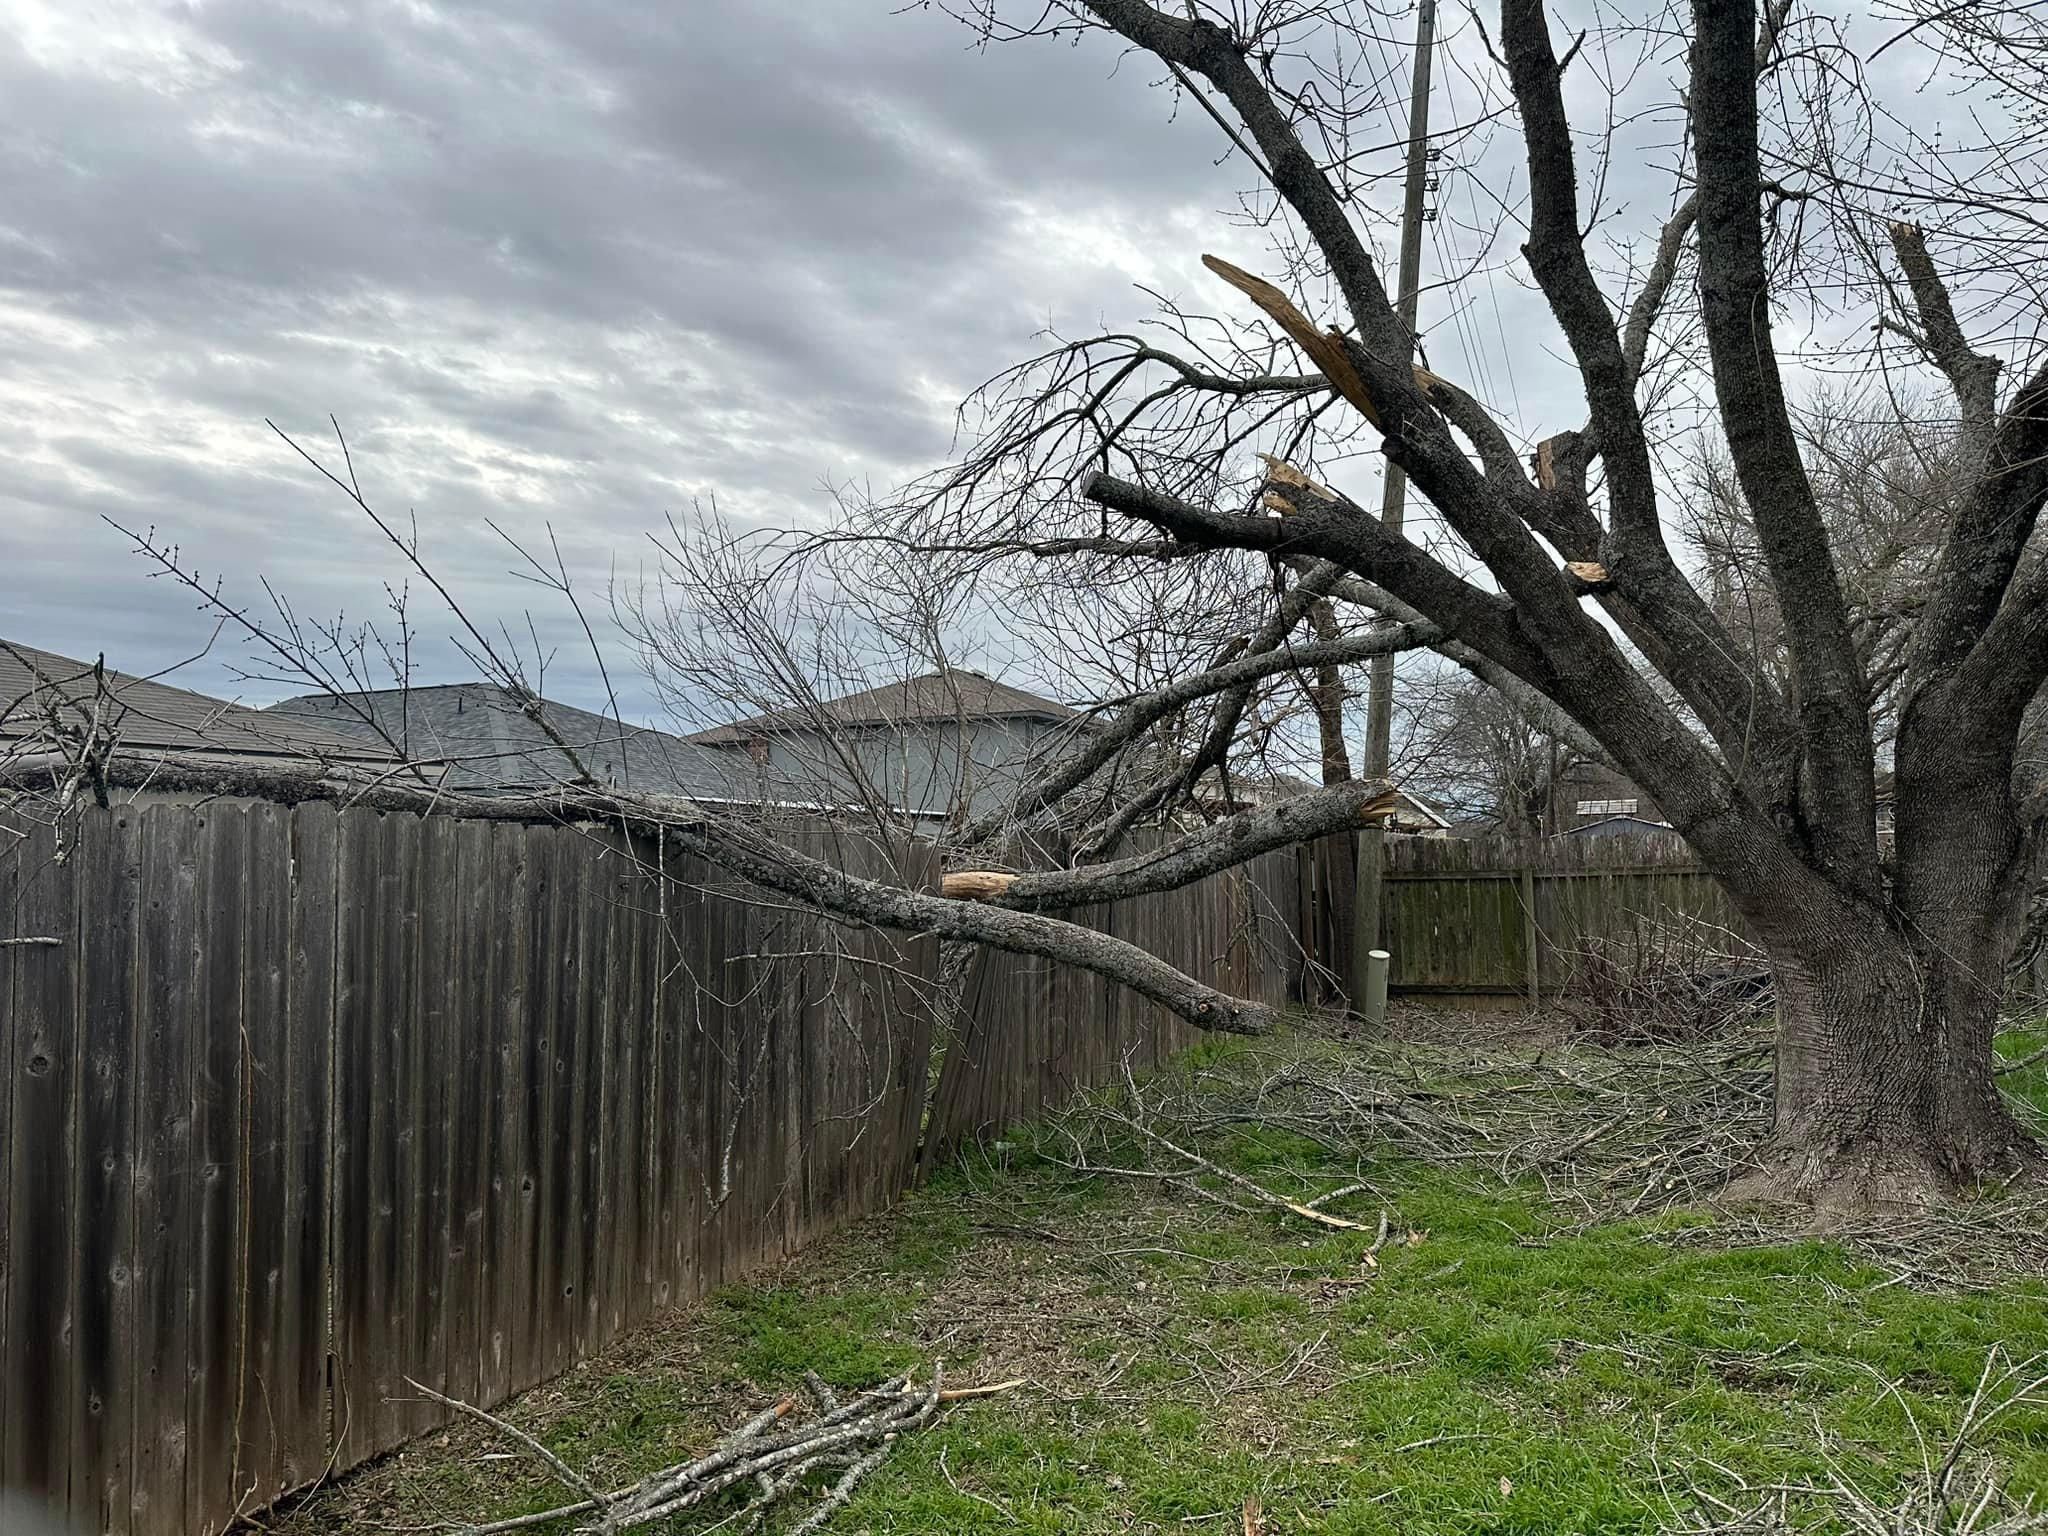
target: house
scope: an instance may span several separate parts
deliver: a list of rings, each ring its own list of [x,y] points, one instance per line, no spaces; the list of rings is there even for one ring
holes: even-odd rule
[[[541,791],[587,774],[608,787],[685,797],[704,802],[756,802],[762,795],[762,775],[744,772],[726,755],[687,743],[683,738],[549,700],[539,700],[540,720],[534,719],[510,692],[492,683],[474,682],[340,694],[310,694],[283,700],[264,711],[267,716],[307,723],[359,740],[395,742],[409,760],[437,767],[442,786],[467,793],[498,794]],[[800,799],[789,785],[780,785],[776,800]]]
[[[1550,819],[1554,832],[1571,833],[1618,817],[1669,830],[1653,802],[1638,787],[1608,765],[1589,760],[1579,760],[1562,771],[1551,794]]]
[[[1393,813],[1387,824],[1387,832],[1394,834],[1431,837],[1447,837],[1452,835],[1452,823],[1444,814],[1419,795],[1397,785],[1394,790],[1397,797]]]
[[[1641,828],[1665,833],[1672,830],[1649,798],[1616,770],[1596,762],[1580,761],[1560,774],[1553,807],[1556,829],[1563,834],[1594,833],[1604,836],[1623,835]],[[1888,769],[1879,769],[1875,784],[1876,833],[1881,844],[1889,844],[1894,834],[1895,797],[1893,773]]]
[[[823,701],[813,709],[786,709],[715,727],[684,738],[690,746],[714,752],[747,771],[790,783],[812,785],[815,797],[872,803],[877,798],[908,813],[923,816],[977,815],[1000,807],[1016,789],[1073,746],[1090,727],[1084,713],[975,671],[949,669]]]
[[[88,749],[104,751],[108,761],[122,766],[121,783],[133,783],[157,769],[167,784],[177,764],[286,768],[315,763],[377,770],[393,762],[393,754],[380,744],[309,721],[288,718],[24,644],[0,639],[0,761],[15,768],[76,763]]]

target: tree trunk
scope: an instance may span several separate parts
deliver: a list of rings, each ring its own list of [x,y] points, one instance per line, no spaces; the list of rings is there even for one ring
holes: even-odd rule
[[[1993,1075],[1992,1037],[1998,1010],[1998,989],[1963,980],[1959,969],[1917,949],[1875,917],[1837,913],[1770,942],[1779,1011],[1774,1125],[1759,1173],[1737,1184],[1734,1194],[1809,1200],[1821,1208],[1847,1212],[1877,1205],[1932,1203],[2035,1158],[2033,1143],[2004,1106]]]

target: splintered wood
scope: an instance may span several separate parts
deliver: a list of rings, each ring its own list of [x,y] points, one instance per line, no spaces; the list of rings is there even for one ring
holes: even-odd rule
[[[945,873],[941,882],[941,894],[946,898],[981,901],[994,899],[1005,894],[1017,878],[1016,874],[991,871],[961,871]]]
[[[1205,254],[1201,259],[1206,268],[1245,295],[1278,324],[1303,351],[1344,398],[1375,426],[1381,425],[1380,416],[1347,354],[1342,335],[1334,330],[1319,330],[1278,287],[1217,257]]]

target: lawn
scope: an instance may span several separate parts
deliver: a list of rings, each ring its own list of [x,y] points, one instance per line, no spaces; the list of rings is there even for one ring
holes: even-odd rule
[[[1232,1210],[1168,1182],[1075,1173],[1071,1136],[1028,1129],[951,1167],[894,1211],[651,1327],[504,1411],[600,1485],[686,1458],[812,1372],[852,1389],[913,1366],[960,1383],[1027,1377],[1018,1391],[955,1407],[931,1429],[904,1439],[828,1528],[845,1532],[1243,1532],[1250,1500],[1265,1532],[1653,1532],[1713,1510],[1703,1493],[1749,1509],[1767,1486],[1852,1485],[1885,1500],[1941,1460],[1991,1360],[2048,1352],[2048,1286],[2038,1273],[1977,1274],[1966,1289],[1842,1241],[1758,1241],[1754,1225],[1691,1205],[1610,1221],[1563,1202],[1542,1180],[1388,1153],[1361,1161],[1288,1133],[1247,1125],[1201,1144],[1216,1163],[1296,1200],[1363,1183],[1328,1209],[1362,1220],[1364,1231],[1330,1230],[1277,1212]],[[532,1457],[467,1424],[402,1451],[271,1518],[280,1536],[504,1517],[564,1501]],[[2048,1499],[2048,1399],[2010,1405],[1976,1439],[2013,1498]],[[1839,1499],[1789,1493],[1794,1517],[1828,1528],[1844,1518]],[[1190,1066],[1228,1074],[1238,1056],[1206,1048]],[[1133,1165],[1142,1152],[1109,1136],[1100,1144]],[[674,1530],[706,1531],[731,1505]]]

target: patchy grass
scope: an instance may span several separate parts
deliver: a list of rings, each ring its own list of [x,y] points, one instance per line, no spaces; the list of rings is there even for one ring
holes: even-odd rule
[[[1990,1349],[2021,1357],[2048,1350],[2048,1287],[2036,1276],[1944,1293],[1822,1241],[1717,1248],[1713,1215],[1692,1209],[1585,1226],[1530,1187],[1391,1158],[1354,1167],[1299,1138],[1246,1129],[1205,1144],[1204,1153],[1297,1199],[1362,1180],[1372,1187],[1332,1208],[1360,1219],[1391,1211],[1395,1239],[1368,1262],[1370,1236],[1231,1211],[1152,1184],[1075,1176],[1045,1157],[1058,1148],[1026,1134],[960,1163],[894,1212],[652,1328],[506,1410],[513,1420],[609,1485],[683,1458],[809,1369],[848,1387],[941,1359],[955,1381],[1029,1376],[1026,1390],[960,1408],[898,1449],[829,1528],[846,1532],[1238,1533],[1245,1500],[1260,1500],[1271,1533],[1651,1532],[1674,1522],[1694,1478],[1800,1483],[1846,1478],[1878,1494],[1909,1481],[1961,1422]],[[391,1457],[273,1519],[280,1536],[512,1515],[560,1500],[533,1465],[466,1425]],[[2048,1406],[2021,1406],[1999,1418],[1987,1442],[2014,1493],[2048,1499]],[[2048,1103],[2048,1077],[2024,1085]]]

